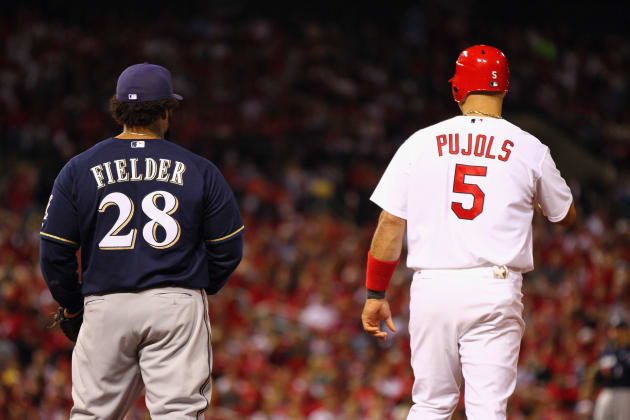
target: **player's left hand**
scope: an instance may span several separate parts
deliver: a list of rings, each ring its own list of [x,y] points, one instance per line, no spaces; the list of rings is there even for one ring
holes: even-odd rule
[[[70,341],[76,342],[83,320],[83,308],[79,311],[73,314],[68,313],[65,308],[59,307],[55,315],[52,326],[59,325],[62,331]]]
[[[367,299],[362,314],[362,323],[365,331],[374,336],[383,340],[387,338],[388,332],[380,330],[380,322],[384,320],[387,326],[392,332],[396,331],[391,314],[391,311],[387,299]]]

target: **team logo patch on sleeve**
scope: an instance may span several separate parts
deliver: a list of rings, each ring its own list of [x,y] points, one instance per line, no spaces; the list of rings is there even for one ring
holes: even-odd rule
[[[131,144],[131,148],[144,148],[145,146],[145,142],[143,141],[132,141]]]

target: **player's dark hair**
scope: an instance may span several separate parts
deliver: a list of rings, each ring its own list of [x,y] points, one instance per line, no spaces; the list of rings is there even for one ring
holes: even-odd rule
[[[149,126],[156,122],[160,117],[164,117],[166,111],[178,107],[179,101],[173,98],[169,98],[155,101],[137,102],[123,102],[117,99],[115,95],[110,100],[109,110],[114,120],[119,124],[131,127],[136,127]]]

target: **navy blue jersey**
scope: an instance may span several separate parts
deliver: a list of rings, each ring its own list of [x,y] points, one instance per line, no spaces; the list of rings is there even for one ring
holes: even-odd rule
[[[596,376],[596,381],[605,388],[630,388],[630,345],[622,346],[617,346],[610,342],[603,352],[599,360],[599,366],[600,370]]]
[[[229,240],[242,233],[244,228],[233,193],[217,168],[209,161],[164,139],[136,140],[109,138],[71,159],[61,171],[55,181],[40,235],[45,239],[81,249],[83,295],[121,291],[130,291],[165,285],[209,289],[208,265],[205,246]]]

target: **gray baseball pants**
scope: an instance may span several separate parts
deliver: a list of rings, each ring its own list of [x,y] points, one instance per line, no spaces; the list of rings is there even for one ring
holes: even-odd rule
[[[132,293],[115,293],[99,296],[87,296],[84,301],[84,319],[72,357],[72,394],[74,405],[70,414],[70,420],[99,419],[122,419],[144,389],[151,417],[156,420],[175,419],[204,419],[203,412],[208,408],[211,397],[211,373],[212,357],[210,339],[211,333],[207,305],[207,297],[204,291],[174,287],[164,287]]]
[[[630,388],[604,388],[599,394],[595,404],[593,420],[624,420],[630,418]]]

